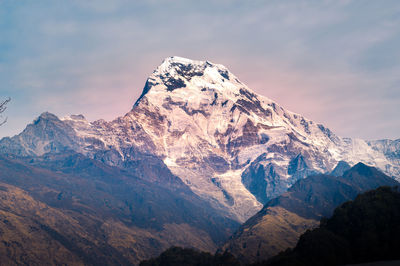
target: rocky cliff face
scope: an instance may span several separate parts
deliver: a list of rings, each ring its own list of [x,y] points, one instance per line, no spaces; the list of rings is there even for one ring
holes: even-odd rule
[[[238,221],[244,221],[258,211],[270,199],[283,193],[294,183],[310,174],[330,172],[341,159],[352,165],[360,161],[377,167],[392,177],[400,174],[400,161],[398,141],[382,141],[367,142],[363,140],[342,138],[337,136],[327,128],[300,115],[286,110],[268,98],[256,94],[223,66],[206,61],[197,61],[176,57],[169,57],[150,76],[146,82],[143,92],[130,111],[124,116],[108,122],[102,120],[89,122],[81,115],[58,118],[52,114],[44,113],[17,136],[0,140],[0,152],[22,155],[42,155],[50,151],[62,151],[70,149],[107,164],[125,169],[135,169],[143,156],[150,156],[174,174],[195,193]],[[152,177],[154,182],[164,182],[161,173]]]

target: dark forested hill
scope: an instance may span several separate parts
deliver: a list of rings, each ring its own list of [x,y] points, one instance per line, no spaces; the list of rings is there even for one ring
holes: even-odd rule
[[[234,256],[229,253],[218,254],[212,255],[206,252],[202,252],[191,249],[176,247],[171,247],[156,258],[140,262],[140,266],[240,266],[239,262]]]
[[[378,261],[389,260],[400,260],[400,194],[397,188],[381,187],[357,196],[355,200],[347,202],[336,208],[332,217],[328,219],[323,219],[319,227],[303,234],[295,248],[291,251],[290,249],[271,259],[266,262],[255,265],[283,266],[330,265],[339,265]]]

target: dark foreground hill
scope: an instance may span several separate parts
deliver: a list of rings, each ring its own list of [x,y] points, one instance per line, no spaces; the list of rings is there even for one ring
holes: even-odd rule
[[[343,176],[317,175],[300,180],[291,187],[287,193],[268,202],[261,211],[247,221],[240,228],[228,241],[222,248],[222,251],[228,251],[234,255],[243,263],[251,263],[268,259],[282,251],[295,246],[301,234],[307,230],[318,226],[320,220],[324,217],[330,217],[337,206],[346,201],[354,199],[359,193],[376,188],[380,186],[395,186],[400,183],[382,173],[375,168],[359,163],[350,169],[344,172]]]
[[[397,188],[381,187],[375,190],[367,192],[356,197],[354,201],[347,202],[336,208],[332,217],[328,219],[322,219],[319,227],[303,234],[298,243],[294,249],[290,249],[267,261],[254,265],[285,266],[340,265],[361,263],[374,261],[393,260],[400,260],[400,194]]]

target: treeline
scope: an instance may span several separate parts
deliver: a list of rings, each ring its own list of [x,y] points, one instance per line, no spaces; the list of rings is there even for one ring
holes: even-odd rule
[[[240,266],[240,264],[233,255],[227,252],[222,254],[218,254],[213,255],[209,253],[205,252],[201,252],[188,248],[172,247],[162,253],[159,257],[145,261],[140,262],[140,266]]]

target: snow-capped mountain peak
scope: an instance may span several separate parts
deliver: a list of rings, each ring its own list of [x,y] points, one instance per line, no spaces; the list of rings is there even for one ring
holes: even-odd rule
[[[162,64],[156,68],[152,75],[167,77],[174,77],[179,76],[190,80],[194,76],[201,76],[205,74],[215,79],[220,79],[222,78],[229,79],[228,75],[228,71],[226,67],[222,65],[213,63],[209,61],[193,60],[181,57],[176,56],[172,56],[167,58],[163,60]],[[214,81],[219,82],[219,80]]]
[[[231,73],[227,68],[222,65],[212,63],[208,61],[199,61],[174,56],[165,59],[161,65],[157,68],[148,79],[139,100],[135,105],[138,105],[139,101],[146,95],[149,100],[154,104],[162,104],[165,98],[185,101],[197,108],[201,105],[207,104],[210,100],[215,103],[215,97],[222,96],[227,99],[235,99],[241,96],[241,91],[245,90],[253,93],[250,89],[240,82],[238,78]]]

